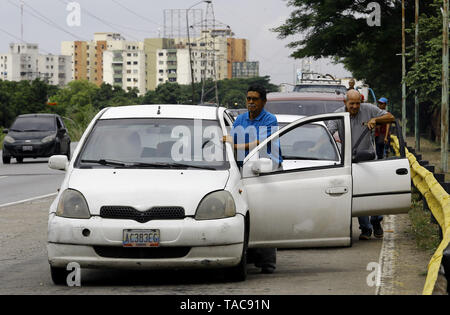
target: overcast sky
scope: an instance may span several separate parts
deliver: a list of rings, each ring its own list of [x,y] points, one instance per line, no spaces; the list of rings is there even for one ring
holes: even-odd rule
[[[141,40],[145,38],[156,37],[163,33],[163,9],[185,9],[199,2],[198,0],[81,0],[74,1],[63,0],[24,0],[24,42],[38,43],[42,53],[60,54],[61,41],[69,40],[93,40],[93,32],[119,32],[126,38],[130,40]],[[293,83],[294,79],[295,69],[300,67],[301,62],[288,56],[293,52],[285,46],[295,38],[281,40],[269,29],[281,25],[286,20],[292,9],[288,7],[285,0],[213,0],[214,13],[217,20],[231,27],[237,38],[245,38],[250,40],[250,61],[260,61],[260,75],[270,75],[273,84]],[[0,0],[0,53],[8,53],[9,42],[19,42],[21,31],[19,0]],[[325,60],[312,63],[312,70],[332,74],[339,77],[351,75],[339,65],[335,66]],[[80,26],[68,26],[67,17],[72,12],[66,9],[69,2],[77,2],[81,7],[81,15]],[[206,4],[202,3],[194,7],[206,10]],[[36,17],[46,20],[47,24]]]

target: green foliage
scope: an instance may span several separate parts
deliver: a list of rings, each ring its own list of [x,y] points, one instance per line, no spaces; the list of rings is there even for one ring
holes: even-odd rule
[[[414,46],[408,47],[409,59],[411,65],[405,81],[411,94],[417,89],[421,104],[422,130],[425,128],[430,129],[430,118],[433,116],[433,112],[440,110],[442,99],[442,43],[443,39],[442,34],[442,15],[440,9],[442,6],[442,0],[432,0],[429,5],[431,9],[429,12],[421,14],[419,18],[419,60],[417,65],[414,60]],[[415,29],[412,26],[407,32],[414,35]]]
[[[115,106],[150,104],[190,104],[192,100],[192,89],[190,85],[180,85],[176,83],[166,83],[161,85],[154,91],[150,91],[140,97],[137,89],[126,91],[119,87],[103,83],[100,87],[87,81],[73,81],[63,88],[49,85],[40,80],[15,82],[5,81],[0,81],[0,126],[9,127],[18,115],[28,113],[56,113],[63,117],[65,123],[68,128],[72,141],[78,141],[89,123],[99,111],[106,107]],[[234,107],[236,102],[241,107],[245,107],[245,97],[248,86],[255,83],[264,86],[269,92],[278,91],[277,86],[271,84],[268,76],[248,79],[232,79],[218,82],[219,98],[221,105]],[[204,102],[215,101],[214,81],[208,81],[205,85]],[[202,83],[195,83],[195,104],[201,100]],[[48,106],[48,102],[58,104],[55,106]]]
[[[293,49],[292,58],[312,57],[316,58],[331,57],[337,62],[341,62],[353,75],[356,79],[363,80],[373,88],[377,96],[385,96],[389,98],[394,108],[394,113],[399,115],[401,106],[401,56],[397,56],[402,50],[401,0],[385,1],[377,1],[381,8],[381,26],[369,26],[366,19],[371,10],[366,9],[373,0],[290,0],[287,4],[293,8],[291,15],[284,24],[274,29],[282,39],[293,37],[296,39],[288,45]],[[406,0],[406,20],[409,27],[414,24],[414,0]],[[435,10],[428,1],[421,1],[421,12],[426,15]],[[412,43],[414,39],[413,34],[408,34],[407,43]],[[300,34],[304,34],[299,40]]]

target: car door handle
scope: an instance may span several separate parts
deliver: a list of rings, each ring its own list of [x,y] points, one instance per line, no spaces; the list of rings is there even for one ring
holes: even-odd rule
[[[406,175],[408,174],[408,170],[405,168],[399,168],[401,169],[397,169],[396,172],[397,175]]]
[[[330,195],[337,195],[344,194],[348,192],[348,187],[334,187],[326,189],[326,193]]]

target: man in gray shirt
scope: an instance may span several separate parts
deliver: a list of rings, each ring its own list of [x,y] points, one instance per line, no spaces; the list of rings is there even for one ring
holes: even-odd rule
[[[370,104],[361,104],[361,94],[356,90],[349,90],[346,95],[345,100],[345,106],[335,111],[338,112],[350,112],[352,146],[352,150],[356,142],[359,139],[366,129],[373,130],[377,124],[385,124],[394,122],[395,120],[394,116],[390,113],[375,106]],[[360,240],[367,240],[371,238],[373,228],[375,238],[383,238],[383,231],[381,224],[382,216],[372,216],[369,223],[369,217],[358,217],[361,231]],[[370,131],[362,140],[357,149],[357,151],[364,150],[372,152],[375,154],[375,150]],[[327,127],[333,135],[337,130],[340,135],[344,134],[343,126],[341,121],[330,121]]]

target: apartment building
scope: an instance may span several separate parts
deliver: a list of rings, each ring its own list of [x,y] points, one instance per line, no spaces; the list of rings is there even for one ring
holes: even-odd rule
[[[200,37],[195,37],[190,39],[194,82],[200,82],[204,79],[213,79],[222,80],[228,78],[233,78],[233,63],[238,62],[247,62],[247,59],[249,47],[248,40],[229,38],[232,34],[230,29],[221,29],[219,30],[203,30]],[[176,38],[170,47],[163,49],[158,49],[156,56],[156,67],[155,86],[167,82],[176,82],[180,84],[191,84],[192,80],[190,70],[189,46],[187,38]]]
[[[27,80],[31,81],[38,78],[52,85],[65,86],[71,79],[71,56],[44,54],[39,54],[39,49],[38,44],[26,43],[12,43],[8,54],[0,54],[0,79],[4,80],[15,81]]]
[[[235,78],[248,78],[255,77],[259,76],[259,62],[233,62],[232,65],[232,77]]]
[[[61,48],[62,54],[72,56],[71,79],[76,80],[86,79],[100,86],[104,82],[127,89],[138,88],[141,95],[150,90],[155,90],[158,85],[167,82],[176,82],[180,84],[191,84],[189,47],[187,38],[148,38],[143,41],[128,41],[117,33],[94,33],[94,41],[84,41],[62,42]],[[249,47],[248,40],[232,38],[233,34],[230,28],[225,29],[202,30],[201,36],[190,38],[194,77],[194,82],[200,82],[205,79],[214,79],[221,80],[233,77],[233,62],[247,62]]]
[[[141,79],[142,74],[146,73],[144,43],[137,41],[128,41],[117,33],[95,33],[93,41],[68,41],[62,42],[61,47],[62,54],[66,54],[72,56],[72,80],[87,80],[99,86],[104,82],[112,84],[119,85],[118,72],[118,60],[114,61],[120,55],[124,63],[122,82],[122,88],[126,89],[134,87],[138,88],[141,94],[146,92],[145,78]]]

